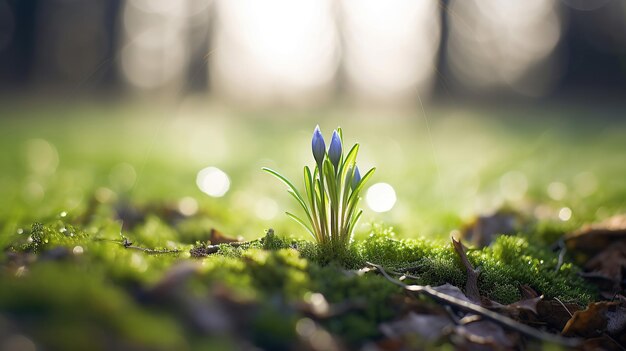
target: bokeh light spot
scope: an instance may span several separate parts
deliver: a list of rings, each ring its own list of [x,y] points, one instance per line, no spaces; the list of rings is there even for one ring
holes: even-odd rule
[[[392,209],[395,204],[397,199],[396,194],[394,188],[390,185],[386,183],[376,183],[369,188],[366,195],[366,201],[371,210],[375,212],[386,212]]]
[[[567,194],[567,187],[564,183],[558,182],[553,182],[548,185],[547,192],[550,198],[551,198],[558,201],[563,200]]]
[[[26,142],[26,156],[29,167],[35,174],[50,175],[56,171],[59,161],[58,153],[54,145],[43,139],[32,139]]]
[[[183,197],[178,203],[178,208],[179,212],[185,216],[192,216],[196,214],[198,210],[198,206],[199,207],[197,202],[194,198],[190,197]]]
[[[196,183],[200,190],[206,194],[212,197],[221,197],[225,195],[228,191],[230,187],[230,180],[227,174],[218,168],[214,167],[208,167],[203,169],[197,174]]]
[[[569,221],[572,215],[572,211],[571,209],[567,207],[564,207],[559,210],[558,216],[561,221]]]

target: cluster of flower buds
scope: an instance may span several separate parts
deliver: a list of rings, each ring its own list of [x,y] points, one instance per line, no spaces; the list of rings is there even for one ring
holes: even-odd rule
[[[334,130],[331,138],[331,142],[326,155],[326,150],[325,141],[318,124],[314,131],[312,141],[312,149],[314,158],[319,169],[322,169],[324,157],[328,156],[328,157],[337,172],[342,156],[342,143],[341,138],[337,130]],[[353,182],[352,183],[352,190],[356,187],[361,178],[358,166],[355,166]]]
[[[291,182],[274,170],[263,168],[268,172],[280,179],[289,187],[288,191],[296,200],[304,210],[306,216],[306,220],[287,212],[288,216],[300,223],[320,244],[330,245],[334,248],[345,248],[352,241],[352,233],[363,211],[356,207],[361,199],[359,195],[365,183],[372,175],[375,169],[373,168],[362,177],[356,163],[359,144],[355,144],[344,157],[342,129],[338,128],[333,132],[328,150],[319,126],[315,127],[311,143],[313,156],[316,164],[312,173],[308,166],[304,167],[305,198]]]

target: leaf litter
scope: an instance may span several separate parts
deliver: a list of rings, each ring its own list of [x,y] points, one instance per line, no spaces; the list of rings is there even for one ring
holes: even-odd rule
[[[626,242],[626,217],[619,216],[597,224],[589,225],[562,238],[568,254],[576,259],[587,271],[581,274],[588,278],[594,275],[601,276],[603,280],[611,282],[610,289],[601,291],[609,301],[594,301],[585,309],[574,303],[551,299],[547,300],[531,286],[519,285],[521,300],[508,304],[501,304],[482,295],[477,285],[482,271],[472,265],[461,242],[453,239],[452,247],[465,271],[466,280],[463,289],[449,283],[433,287],[406,284],[391,277],[382,265],[372,264],[357,275],[379,272],[390,282],[403,288],[404,297],[394,299],[403,313],[379,325],[382,337],[374,339],[370,345],[380,350],[391,350],[421,348],[419,340],[435,343],[451,343],[460,349],[510,349],[531,347],[537,341],[587,349],[624,349],[626,342],[626,304],[623,296],[624,264],[624,246]],[[255,335],[248,334],[254,329],[253,321],[263,315],[263,306],[259,301],[243,298],[228,287],[215,285],[209,295],[197,296],[191,290],[188,283],[203,270],[201,261],[182,261],[172,266],[155,284],[138,294],[148,304],[164,304],[172,307],[194,330],[207,335],[238,335],[243,330],[249,331],[238,346],[245,348],[255,345]],[[280,314],[304,316],[297,324],[295,344],[301,349],[318,350],[330,349],[341,350],[350,348],[340,337],[326,328],[327,321],[337,317],[366,310],[366,300],[352,299],[330,303],[322,293],[312,298],[289,303],[274,303]],[[205,257],[219,251],[220,247],[241,247],[255,242],[245,242],[212,229],[204,241],[190,250],[192,256]],[[127,248],[136,249],[152,253],[149,248],[136,246],[127,239],[118,243]],[[23,253],[41,259],[56,255],[54,247],[35,256],[27,252]],[[19,253],[11,253],[12,260],[21,266]],[[406,280],[412,277],[388,270]]]

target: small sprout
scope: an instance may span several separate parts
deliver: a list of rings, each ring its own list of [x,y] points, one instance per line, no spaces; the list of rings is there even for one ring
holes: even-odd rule
[[[352,240],[352,235],[358,221],[362,214],[362,210],[357,207],[361,199],[360,193],[368,179],[372,176],[375,169],[371,169],[362,178],[356,163],[356,159],[360,144],[355,144],[344,157],[342,143],[342,130],[339,128],[333,132],[328,152],[326,151],[324,140],[318,125],[315,127],[312,140],[312,150],[316,165],[312,171],[308,166],[304,166],[304,174],[305,196],[286,178],[279,173],[269,168],[262,169],[275,176],[288,186],[288,192],[301,206],[307,216],[303,219],[289,212],[285,213],[305,228],[319,244],[342,250],[346,249]]]

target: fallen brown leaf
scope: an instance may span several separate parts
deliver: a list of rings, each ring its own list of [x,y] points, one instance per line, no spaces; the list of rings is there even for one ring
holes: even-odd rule
[[[626,269],[626,240],[622,240],[610,245],[587,262],[584,267],[588,271],[598,273],[615,283],[616,290],[622,282],[624,270]]]
[[[445,294],[467,302],[472,302],[459,288],[451,284],[447,283],[446,284],[431,288],[434,290],[443,294]]]
[[[580,229],[567,235],[564,240],[567,248],[572,252],[575,259],[587,271],[581,275],[597,285],[605,297],[609,297],[622,290],[625,278],[626,268],[626,214],[612,217],[602,222],[584,226]]]
[[[480,216],[476,218],[462,229],[462,237],[477,247],[481,247],[488,246],[498,235],[503,234],[507,235],[514,234],[521,228],[521,219],[519,214],[510,211],[500,210],[499,211],[491,215]]]
[[[380,325],[380,331],[387,337],[395,340],[404,338],[404,337],[416,334],[427,340],[433,341],[437,340],[444,335],[445,329],[453,326],[452,320],[444,315],[428,315],[409,312],[403,319],[388,323],[384,323]]]
[[[562,331],[565,326],[575,312],[580,310],[580,308],[577,304],[569,303],[564,303],[554,300],[543,300],[537,303],[537,314],[539,322],[545,323],[550,329],[557,331]]]
[[[568,249],[587,253],[593,255],[605,249],[610,244],[618,240],[622,240],[626,239],[626,214],[611,217],[601,222],[585,225],[580,229],[566,235],[565,239]]]
[[[455,250],[467,272],[466,291],[467,297],[473,302],[480,302],[481,298],[478,287],[478,278],[480,271],[475,269],[471,263],[466,256],[465,249],[460,241],[452,238],[452,243]]]
[[[515,341],[519,338],[514,334],[508,335],[501,326],[493,322],[484,320],[476,320],[462,325],[456,326],[455,331],[457,334],[463,337],[468,341],[475,344],[486,346],[496,350],[509,349],[515,345]]]
[[[209,238],[208,242],[209,241],[211,245],[216,245],[228,243],[239,242],[243,241],[243,237],[234,237],[228,236],[226,235],[214,228],[213,227],[210,231]]]
[[[514,319],[519,319],[521,313],[528,312],[538,315],[537,309],[537,305],[543,298],[543,296],[539,296],[534,298],[521,300],[507,305],[503,305],[491,300],[483,298],[481,302],[483,306],[492,310],[505,314]]]
[[[607,330],[608,320],[607,313],[610,307],[616,307],[619,303],[602,301],[592,303],[584,310],[575,312],[562,331],[562,335],[567,336],[580,336],[588,338],[597,337]]]

